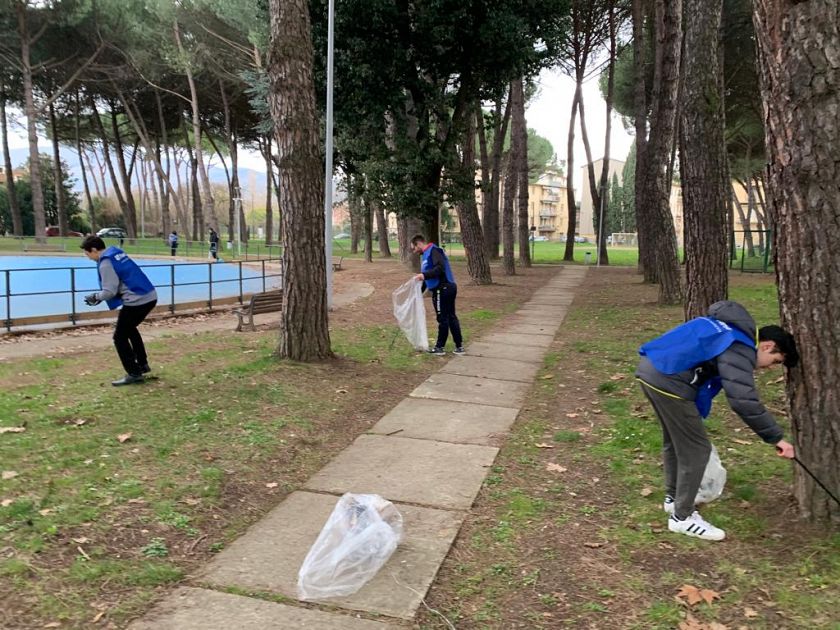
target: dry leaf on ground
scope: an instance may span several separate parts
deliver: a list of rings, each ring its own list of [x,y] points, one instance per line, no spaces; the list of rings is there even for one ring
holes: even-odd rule
[[[266,488],[276,488],[279,484],[276,482],[270,482],[265,484]]]
[[[538,443],[535,445],[537,448],[546,449],[553,449],[554,445],[549,444],[545,443]]]
[[[124,433],[117,436],[117,440],[121,443],[125,443],[127,441],[132,437],[133,433],[131,432],[126,432],[128,433]]]
[[[590,548],[598,548],[603,547],[605,543],[599,542],[583,542],[584,546]]]
[[[644,497],[648,497],[649,496],[653,493],[653,489],[649,487],[645,487],[640,491],[640,495]]]
[[[2,473],[0,473],[0,477],[4,480],[9,480],[14,478],[18,476],[19,473],[16,471],[9,470],[7,471],[2,471]]]
[[[752,443],[749,441],[736,438],[733,438],[733,442],[737,444],[744,445],[749,445]]]
[[[547,463],[545,468],[547,471],[554,472],[562,473],[567,471],[568,469],[561,465],[554,463]]]
[[[22,433],[27,429],[24,427],[0,427],[0,434],[9,433]]]
[[[752,618],[760,616],[759,615],[759,613],[754,609],[749,607],[745,607],[744,612],[744,616],[748,618]]]
[[[566,413],[566,417],[571,418],[575,418],[579,417],[580,414],[576,413],[572,412],[574,413]]]
[[[705,601],[707,604],[711,604],[715,599],[719,599],[720,597],[719,593],[709,589],[701,589],[695,586],[687,584],[684,584],[677,593],[677,598],[684,599],[691,607],[701,601]]]

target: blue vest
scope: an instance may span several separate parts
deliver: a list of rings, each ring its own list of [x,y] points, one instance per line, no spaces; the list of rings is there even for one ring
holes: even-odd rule
[[[109,259],[120,281],[132,292],[139,295],[147,294],[155,290],[154,286],[138,265],[122,250],[114,246],[110,246],[101,254],[97,266],[97,270],[103,259]],[[121,296],[117,295],[106,302],[108,307],[112,310],[122,306]],[[101,275],[100,277],[100,289],[101,287]]]
[[[456,284],[450,265],[448,258],[443,250],[436,245],[432,244],[422,254],[421,272],[428,272],[433,268],[434,264],[432,258],[433,249],[439,251],[442,257],[447,281],[451,284]],[[440,282],[440,278],[427,278],[425,282],[428,289],[433,290],[439,286]]]
[[[746,333],[719,320],[707,317],[701,317],[689,321],[642,345],[639,349],[639,354],[648,358],[656,369],[665,374],[673,374],[692,369],[720,355],[734,343],[742,343],[754,349],[758,346],[756,340],[749,337]],[[710,412],[713,398],[719,393],[723,383],[718,375],[700,385],[695,402],[702,417],[707,417]]]

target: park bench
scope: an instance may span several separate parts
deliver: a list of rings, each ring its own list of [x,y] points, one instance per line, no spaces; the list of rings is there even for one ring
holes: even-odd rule
[[[62,252],[66,251],[66,246],[64,243],[58,244],[33,243],[24,245],[23,252]]]
[[[341,269],[342,261],[343,261],[343,257],[339,256],[333,256],[332,259],[332,265],[333,271],[337,271]]]
[[[256,294],[252,295],[248,304],[243,309],[235,309],[233,312],[238,316],[237,332],[242,331],[243,326],[247,318],[247,324],[251,330],[256,330],[254,323],[254,315],[262,314],[281,311],[283,299],[282,292],[278,290]]]

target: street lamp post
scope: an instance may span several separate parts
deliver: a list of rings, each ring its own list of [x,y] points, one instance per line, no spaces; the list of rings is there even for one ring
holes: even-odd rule
[[[334,81],[334,0],[328,0],[328,40],[327,63],[327,86],[326,125],[325,134],[326,138],[325,157],[325,199],[324,203],[325,225],[326,286],[328,311],[332,306],[333,301],[332,290],[333,281],[332,272],[332,191],[333,169],[333,103]]]

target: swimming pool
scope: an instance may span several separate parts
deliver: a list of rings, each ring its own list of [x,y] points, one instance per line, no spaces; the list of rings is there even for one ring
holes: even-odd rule
[[[0,320],[79,313],[108,309],[104,303],[94,307],[84,305],[83,296],[99,289],[98,275],[95,263],[81,256],[28,256],[0,256]],[[190,262],[175,262],[159,259],[134,259],[157,288],[159,306],[238,296],[278,287],[280,283],[279,273],[265,268],[265,264]]]

